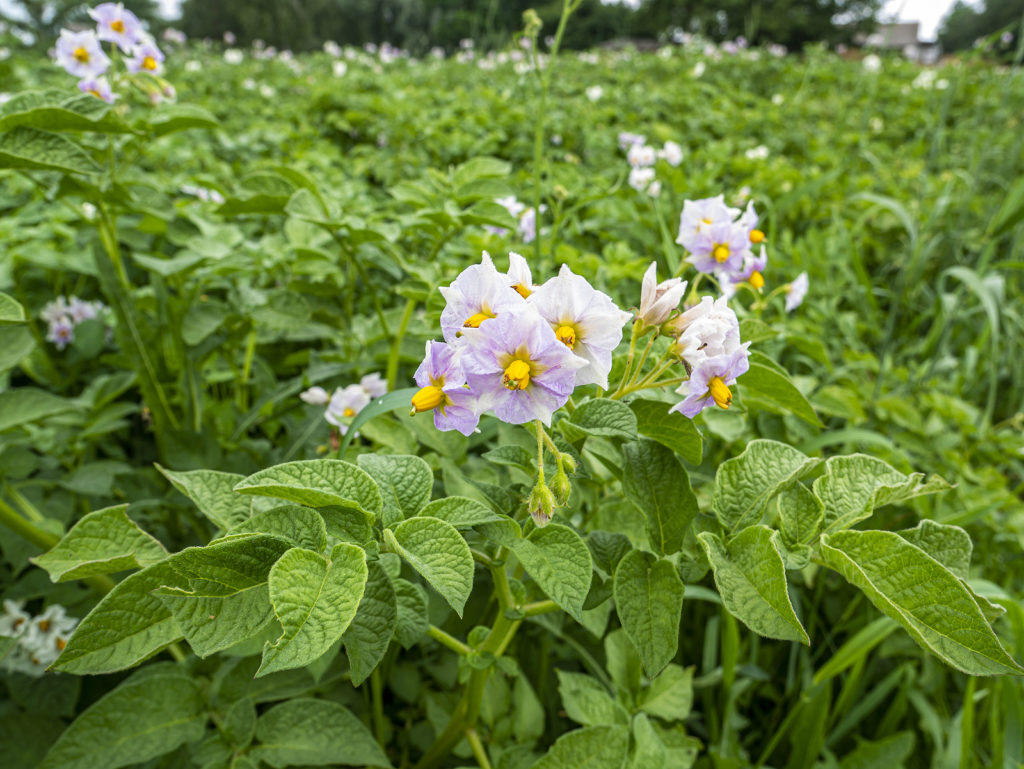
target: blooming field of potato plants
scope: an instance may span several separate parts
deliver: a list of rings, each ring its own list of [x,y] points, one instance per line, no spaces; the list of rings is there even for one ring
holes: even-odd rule
[[[375,767],[401,769],[800,769],[1021,767],[1024,756],[1024,74],[970,57],[930,69],[892,58],[678,38],[654,52],[560,50],[561,34],[526,14],[523,33],[495,52],[464,45],[418,58],[386,45],[298,53],[150,35],[130,12],[104,2],[44,53],[14,46],[0,64],[0,726],[3,769]]]

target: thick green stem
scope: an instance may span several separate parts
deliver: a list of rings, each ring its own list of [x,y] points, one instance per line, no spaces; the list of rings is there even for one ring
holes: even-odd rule
[[[427,630],[427,635],[458,654],[465,656],[472,652],[470,647],[445,631],[431,624]]]
[[[490,761],[478,732],[473,728],[466,730],[466,737],[472,750],[474,757],[477,761],[481,769],[492,769],[492,765]]]

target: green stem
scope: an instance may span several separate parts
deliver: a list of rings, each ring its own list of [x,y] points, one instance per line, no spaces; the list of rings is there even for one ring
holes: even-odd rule
[[[472,751],[481,769],[492,769],[492,765],[487,755],[485,747],[482,742],[476,728],[470,728],[466,730],[466,737],[470,745]]]
[[[464,656],[469,655],[472,651],[470,647],[445,631],[431,624],[427,630],[427,635],[458,654]]]
[[[408,299],[397,332],[393,338],[389,352],[386,370],[387,387],[389,391],[394,390],[396,384],[401,344],[404,338],[407,328],[415,309],[417,302],[413,299]]]
[[[537,440],[538,468],[538,484],[543,486],[545,479],[543,460],[544,438],[546,435],[543,424],[540,420],[536,420],[535,424]]]
[[[543,600],[521,606],[520,609],[526,617],[536,616],[542,614],[556,611],[560,608],[553,600]]]
[[[372,670],[370,681],[371,689],[373,720],[375,735],[376,740],[383,750],[386,746],[386,724],[383,709],[383,687],[379,665]]]
[[[534,249],[535,260],[539,264],[542,255],[541,242],[540,210],[541,194],[541,180],[545,131],[547,112],[547,105],[551,75],[569,17],[579,4],[581,0],[563,0],[562,11],[554,40],[548,55],[547,67],[540,73],[541,91],[539,108],[535,127],[534,144],[534,190],[533,201],[535,228]],[[533,39],[533,54],[534,64],[539,72],[540,62],[537,38]]]
[[[641,335],[642,322],[638,317],[634,322],[631,334],[629,350],[627,356],[626,365],[619,384],[616,390],[610,397],[612,398],[621,397],[622,391],[628,382],[632,367],[636,344]]]
[[[237,391],[236,392],[236,401],[239,407],[243,412],[248,410],[248,384],[250,377],[254,357],[256,342],[256,329],[254,325],[247,338],[243,366]]]
[[[380,325],[380,329],[385,337],[389,337],[390,333],[386,319],[379,298],[373,289],[366,271],[356,253],[350,250],[345,244],[343,240],[335,231],[331,230],[331,235],[342,251],[348,257],[350,262],[355,268],[364,284],[366,291],[368,292]]]

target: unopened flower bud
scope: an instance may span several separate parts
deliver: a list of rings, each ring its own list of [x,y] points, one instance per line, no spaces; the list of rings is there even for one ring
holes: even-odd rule
[[[571,473],[575,473],[577,467],[577,463],[574,457],[568,453],[564,452],[560,454],[560,459],[565,472]]]
[[[555,505],[555,499],[553,494],[544,483],[537,483],[533,489],[528,500],[527,505],[530,513],[535,523],[539,527],[544,527],[549,523],[552,516]]]
[[[560,472],[552,479],[551,488],[556,504],[560,506],[565,506],[568,502],[572,489],[571,483],[564,472]]]

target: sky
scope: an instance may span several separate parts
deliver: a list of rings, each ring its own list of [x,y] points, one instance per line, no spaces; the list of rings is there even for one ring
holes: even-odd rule
[[[952,7],[956,0],[886,0],[883,7],[883,19],[890,19],[895,16],[898,21],[910,22],[915,21],[920,21],[919,36],[920,40],[934,40],[940,21]]]

